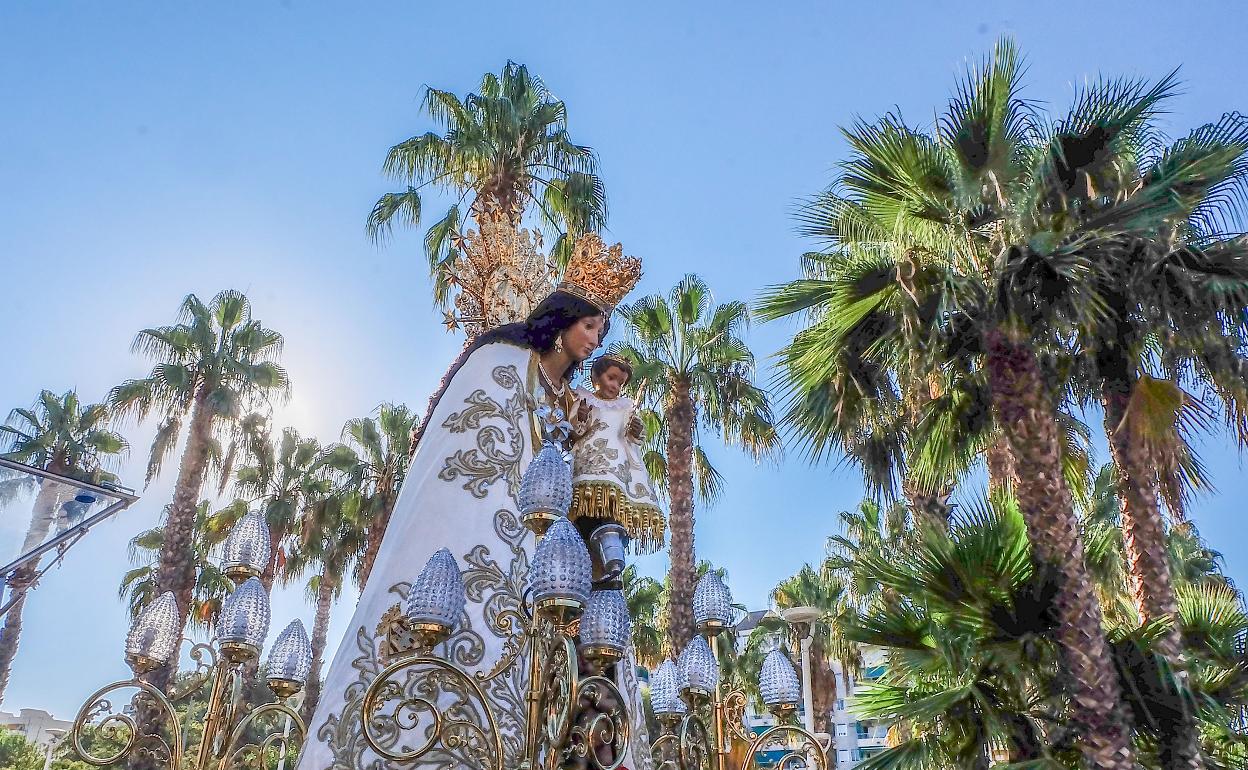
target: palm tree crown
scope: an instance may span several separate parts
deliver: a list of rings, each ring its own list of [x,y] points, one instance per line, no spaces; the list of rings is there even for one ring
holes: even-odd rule
[[[365,585],[377,555],[400,489],[405,478],[412,451],[412,436],[421,421],[405,404],[382,403],[377,409],[377,417],[352,418],[345,423],[342,432],[342,443],[328,450],[331,457],[328,461],[333,467],[345,473],[362,496],[361,512],[367,530],[364,551],[356,564],[358,582],[361,587]]]
[[[557,264],[566,264],[576,234],[598,231],[606,218],[605,192],[597,173],[597,159],[591,148],[573,142],[568,132],[566,107],[524,66],[509,61],[500,74],[486,73],[478,89],[461,100],[451,92],[426,87],[422,109],[446,129],[442,135],[431,131],[411,138],[391,148],[384,166],[385,173],[408,185],[406,190],[384,194],[376,203],[367,224],[373,238],[386,236],[396,220],[413,228],[422,222],[422,192],[427,186],[452,191],[458,196],[444,217],[430,227],[425,236],[426,251],[435,286],[435,300],[445,308],[454,285],[450,269],[461,246],[460,236],[465,210],[479,220],[499,215],[517,227],[530,204],[538,210],[541,222],[559,232],[552,250]]]
[[[121,435],[105,427],[112,416],[105,404],[82,405],[76,392],[71,390],[60,396],[44,389],[32,408],[16,408],[11,411],[6,424],[0,426],[0,449],[6,459],[96,482],[114,480],[114,476],[102,468],[103,461],[118,457],[128,449],[128,444]]]
[[[163,462],[176,447],[184,418],[201,404],[211,430],[220,427],[234,428],[250,408],[275,396],[284,398],[290,390],[286,372],[269,358],[280,355],[284,338],[251,317],[251,303],[238,291],[222,291],[206,304],[191,294],[181,304],[178,324],[145,329],[137,335],[131,349],[158,361],[147,378],[127,381],[111,390],[108,402],[120,417],[132,414],[143,420],[155,412],[162,419],[151,448],[146,478],[149,482],[160,472]],[[224,477],[230,476],[232,457],[230,453],[215,456]]]

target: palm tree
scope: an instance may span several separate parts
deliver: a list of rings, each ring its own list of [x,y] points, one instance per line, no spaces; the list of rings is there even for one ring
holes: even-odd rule
[[[210,628],[215,621],[225,597],[234,589],[233,584],[220,569],[212,551],[224,541],[234,523],[245,511],[245,507],[236,505],[216,514],[211,514],[209,500],[203,500],[196,507],[196,518],[192,541],[195,578],[192,593],[192,601],[189,625],[196,629]],[[124,574],[118,589],[118,597],[125,602],[131,618],[135,618],[160,595],[157,582],[159,559],[165,541],[165,527],[159,526],[136,534],[129,543],[129,558],[135,567]]]
[[[575,144],[568,133],[566,107],[525,66],[509,61],[499,75],[486,73],[477,91],[461,99],[447,91],[426,87],[422,109],[445,130],[442,136],[432,131],[411,138],[391,148],[384,165],[385,173],[408,185],[406,190],[384,194],[375,204],[368,221],[368,231],[374,239],[388,235],[395,221],[419,227],[423,214],[422,191],[429,186],[455,193],[457,202],[424,235],[436,301],[442,309],[450,305],[456,280],[452,265],[462,247],[463,203],[480,228],[485,220],[506,221],[514,230],[530,205],[535,207],[542,223],[558,232],[552,251],[556,264],[565,265],[577,234],[599,231],[606,219],[605,193],[597,174],[597,159],[591,147]]]
[[[102,464],[113,461],[128,449],[123,436],[104,428],[110,416],[107,406],[100,404],[82,405],[76,393],[71,390],[60,396],[44,389],[31,408],[16,408],[8,415],[7,424],[0,426],[0,456],[57,474],[96,483],[115,480],[115,476],[103,469]],[[25,599],[38,577],[38,563],[37,559],[18,568],[8,578],[10,604],[0,636],[0,700],[4,694],[20,639]],[[42,482],[32,510],[32,517],[19,553],[26,554],[45,540],[69,497],[70,487],[46,479]]]
[[[1044,129],[1019,94],[1020,60],[1012,44],[1003,41],[992,59],[965,80],[933,136],[911,129],[896,115],[846,132],[854,151],[838,187],[820,196],[809,208],[811,220],[833,249],[827,260],[842,263],[840,281],[807,282],[789,303],[789,313],[835,302],[835,310],[819,313],[801,341],[803,355],[792,359],[790,377],[803,389],[814,392],[825,378],[818,369],[845,350],[865,357],[916,348],[946,379],[989,394],[993,420],[1018,469],[1013,483],[1034,544],[1034,558],[1060,576],[1057,599],[1068,665],[1080,689],[1074,719],[1087,732],[1087,759],[1107,768],[1130,762],[1125,728],[1117,715],[1118,692],[1063,468],[1061,432],[1057,414],[1071,380],[1061,369],[1086,365],[1069,343],[1119,313],[1107,297],[1105,276],[1129,274],[1122,266],[1141,257],[1141,244],[1154,242],[1164,223],[1184,214],[1192,195],[1218,185],[1224,167],[1193,151],[1166,154],[1126,193],[1098,196],[1101,161],[1118,162],[1098,148],[1114,150],[1139,136],[1170,88],[1169,78],[1156,87],[1118,81],[1096,83],[1078,98],[1066,119]],[[867,339],[880,308],[908,301],[919,310],[919,324],[876,326],[876,344],[848,349],[844,343]],[[875,365],[885,371],[898,369],[890,358]],[[940,426],[920,418],[919,432]],[[1072,387],[1091,387],[1086,378]]]
[[[1106,249],[1093,276],[1108,313],[1083,328],[1078,341],[1096,397],[1104,408],[1105,429],[1116,474],[1132,596],[1142,620],[1170,619],[1172,625],[1163,645],[1175,657],[1182,643],[1173,622],[1177,608],[1167,556],[1165,526],[1158,497],[1181,519],[1186,487],[1203,483],[1185,434],[1211,417],[1210,406],[1220,406],[1240,443],[1247,443],[1248,387],[1242,349],[1248,337],[1248,239],[1227,231],[1228,198],[1248,184],[1248,117],[1232,113],[1167,147],[1153,148],[1159,132],[1151,123],[1175,88],[1170,77],[1149,90],[1144,83],[1124,84],[1122,104],[1140,115],[1106,116],[1111,130],[1083,137],[1077,125],[1060,127],[1054,140],[1067,144],[1082,139],[1080,150],[1097,158],[1078,169],[1086,181],[1063,193],[1072,199],[1048,218],[1064,217],[1065,230],[1105,219],[1130,218],[1119,247]],[[1168,205],[1138,214],[1132,212],[1157,195],[1169,196]],[[1189,382],[1204,396],[1192,398],[1179,387]],[[1060,234],[1064,227],[1045,221],[1048,228]]]
[[[638,665],[652,671],[663,661],[663,635],[660,625],[661,602],[663,595],[663,586],[653,578],[639,575],[635,565],[628,565],[622,575],[623,590],[632,625],[632,639]]]
[[[822,568],[840,580],[845,588],[848,604],[861,612],[873,604],[891,599],[890,595],[876,582],[863,582],[862,574],[853,570],[854,564],[868,553],[882,553],[901,544],[911,531],[907,509],[901,504],[882,505],[872,499],[863,499],[855,511],[842,511],[838,515],[842,534],[829,537],[827,543],[827,556]]]
[[[1221,571],[1224,560],[1222,553],[1210,548],[1201,537],[1195,526],[1187,521],[1170,528],[1167,543],[1172,572],[1177,586],[1199,586],[1206,585],[1231,586],[1231,580]]]
[[[277,444],[270,443],[267,433],[248,443],[251,463],[238,469],[235,486],[237,493],[245,497],[251,505],[259,504],[269,527],[271,546],[269,561],[260,578],[267,591],[271,590],[278,571],[287,558],[285,551],[286,542],[299,528],[304,508],[320,495],[328,491],[330,484],[322,465],[323,450],[315,438],[301,438],[294,428],[285,428]]]
[[[613,348],[633,363],[633,391],[642,406],[661,412],[666,429],[665,457],[670,501],[671,596],[669,638],[673,649],[681,650],[693,636],[692,603],[695,575],[693,528],[693,476],[694,450],[702,430],[708,430],[757,459],[777,455],[780,445],[766,394],[754,384],[754,356],[740,336],[750,320],[746,304],[732,301],[715,307],[709,287],[697,275],[686,275],[665,298],[655,294],[618,309],[628,326],[629,342]]]
[[[783,619],[783,611],[795,607],[813,607],[819,611],[819,616],[809,623],[809,628],[791,626],[790,631],[799,646],[802,635],[810,633],[811,686],[814,711],[813,720],[817,731],[832,734],[830,722],[837,688],[833,662],[840,661],[847,674],[856,668],[860,658],[859,649],[842,634],[849,595],[847,585],[826,564],[817,569],[807,563],[794,575],[782,581],[773,589],[772,600]]]
[[[307,584],[307,592],[316,609],[311,638],[313,661],[303,708],[305,721],[314,714],[321,692],[321,674],[333,601],[339,597],[353,564],[364,548],[367,519],[364,513],[364,496],[349,486],[315,497],[306,508],[300,534],[283,571],[284,580],[292,581],[310,570],[314,572]]]
[[[1049,588],[1033,568],[1024,523],[1012,499],[978,500],[945,531],[925,527],[904,547],[858,553],[852,566],[863,581],[883,585],[899,597],[897,602],[875,605],[849,622],[845,633],[857,642],[883,647],[887,656],[886,674],[878,681],[860,686],[854,702],[862,715],[912,727],[897,745],[867,761],[869,768],[930,766],[988,768],[994,748],[1005,748],[1011,763],[1070,758],[1072,734],[1066,723],[1064,692],[1053,637],[1054,623],[1047,606]]]
[[[234,451],[219,452],[226,439],[238,436],[246,411],[271,397],[287,395],[289,388],[286,372],[269,358],[281,354],[282,336],[253,318],[247,297],[236,291],[222,291],[207,304],[191,294],[181,304],[178,324],[141,330],[131,348],[158,361],[147,378],[127,381],[113,389],[108,400],[119,415],[136,415],[140,420],[157,413],[161,420],[150,454],[146,480],[154,478],[177,443],[184,421],[188,423],[188,435],[167,516],[156,579],[159,592],[172,590],[178,603],[180,626],[184,626],[192,605],[195,578],[194,539],[196,504],[214,458],[222,477],[229,477]],[[165,667],[152,678],[163,687],[169,671]]]
[[[333,462],[339,467],[346,468],[363,494],[363,514],[366,525],[366,538],[364,552],[356,565],[358,585],[363,589],[370,574],[406,473],[411,456],[413,433],[421,421],[405,404],[382,403],[377,409],[377,418],[354,418],[347,421],[342,430],[343,445],[334,449],[340,455]]]
[[[1059,659],[1058,625],[1049,600],[1057,587],[1050,574],[1034,566],[1023,520],[1011,496],[971,500],[946,531],[921,529],[904,546],[857,554],[852,567],[863,582],[881,585],[899,597],[893,604],[879,603],[848,621],[845,634],[858,642],[882,647],[887,655],[887,674],[855,691],[855,705],[862,715],[916,728],[890,750],[867,761],[866,768],[985,767],[1002,750],[1011,766],[1077,766],[1076,733],[1070,729],[1071,686]],[[1248,691],[1242,669],[1245,616],[1241,597],[1221,583],[1180,586],[1180,614],[1190,667],[1186,679],[1168,666],[1159,651],[1159,627],[1111,622],[1112,653],[1135,727],[1134,745],[1141,767],[1172,767],[1165,748],[1187,709],[1199,716],[1205,754],[1219,766],[1236,766],[1224,760],[1242,751],[1227,728]],[[1124,579],[1104,585],[1130,607]],[[1097,507],[1108,517],[1118,513],[1109,479],[1110,496]],[[1084,527],[1099,527],[1098,514],[1085,514]],[[1097,536],[1085,531],[1085,541],[1094,543]]]

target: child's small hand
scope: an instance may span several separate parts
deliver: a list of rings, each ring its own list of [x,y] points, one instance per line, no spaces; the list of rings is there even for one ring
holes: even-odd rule
[[[590,416],[592,408],[588,402],[582,399],[579,403],[577,411],[576,418],[578,422],[584,422],[588,420]]]
[[[644,435],[644,424],[634,413],[630,418],[627,430],[628,436],[634,440],[640,442]]]

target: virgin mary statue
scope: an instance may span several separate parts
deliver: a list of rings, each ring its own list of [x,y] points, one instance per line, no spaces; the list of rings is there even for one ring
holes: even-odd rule
[[[577,369],[601,344],[610,324],[610,311],[640,278],[640,263],[621,256],[619,245],[608,250],[595,235],[579,241],[562,283],[523,322],[505,325],[479,335],[450,368],[444,390],[432,408],[369,579],[343,639],[323,681],[321,698],[308,728],[308,740],[299,757],[298,770],[398,770],[402,768],[448,768],[463,764],[453,755],[435,751],[402,764],[374,753],[363,735],[364,693],[386,664],[393,624],[402,621],[407,593],[426,561],[439,549],[448,548],[462,571],[467,603],[453,634],[432,651],[471,674],[489,671],[506,656],[516,614],[521,608],[534,540],[520,522],[517,500],[521,477],[542,441],[540,419],[556,407],[571,417],[573,402],[570,380]],[[482,689],[502,735],[503,768],[518,768],[524,755],[527,667],[517,664],[511,676],[486,677]],[[649,770],[649,744],[631,654],[616,667],[618,683],[629,705],[632,739],[623,765],[631,770]]]

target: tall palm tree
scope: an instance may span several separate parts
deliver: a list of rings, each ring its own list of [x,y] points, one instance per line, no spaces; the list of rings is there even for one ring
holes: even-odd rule
[[[632,625],[632,639],[638,665],[652,671],[663,661],[663,636],[660,625],[661,602],[664,588],[656,579],[638,574],[636,565],[628,565],[622,575],[623,590]]]
[[[158,361],[147,378],[127,381],[112,389],[108,402],[121,415],[134,415],[141,419],[156,414],[161,420],[150,453],[147,474],[148,482],[160,472],[163,462],[176,447],[184,421],[189,427],[172,501],[167,511],[157,575],[158,592],[173,591],[178,605],[180,627],[184,627],[192,605],[195,577],[193,537],[196,518],[196,504],[214,458],[223,477],[229,477],[234,451],[219,452],[228,439],[238,437],[246,412],[270,398],[286,396],[289,389],[287,374],[272,358],[281,353],[282,336],[253,318],[248,298],[236,291],[222,291],[206,304],[191,294],[181,304],[178,324],[141,330],[131,348]],[[153,681],[164,687],[169,668],[154,673]]]
[[[847,673],[855,668],[860,660],[858,648],[844,636],[843,631],[849,591],[845,583],[825,564],[817,569],[806,563],[797,573],[782,581],[773,589],[771,598],[782,618],[784,610],[796,607],[813,607],[819,611],[819,616],[809,624],[810,628],[792,628],[791,632],[800,646],[801,634],[810,633],[811,686],[814,711],[813,720],[817,731],[832,734],[831,725],[832,707],[837,690],[836,676],[833,667],[834,661],[840,661]]]
[[[405,404],[382,403],[377,409],[377,417],[354,418],[347,421],[342,430],[342,445],[334,449],[338,456],[332,462],[349,473],[364,496],[362,514],[366,523],[366,537],[364,551],[356,565],[358,585],[363,588],[370,574],[406,473],[411,455],[413,433],[421,421]]]
[[[225,597],[233,590],[233,584],[220,569],[212,551],[225,540],[233,524],[245,511],[245,507],[237,506],[215,514],[210,513],[209,500],[203,500],[196,507],[196,519],[192,540],[195,577],[192,595],[192,608],[188,620],[190,627],[198,629],[209,628],[215,621]],[[134,535],[129,544],[129,558],[135,567],[124,574],[118,589],[118,595],[126,604],[131,618],[136,617],[161,594],[157,582],[159,559],[165,539],[165,526],[158,526]]]
[[[306,721],[314,714],[320,696],[322,681],[321,674],[333,601],[339,597],[352,567],[364,548],[367,518],[364,512],[364,496],[348,485],[328,494],[321,494],[311,499],[305,510],[300,533],[283,571],[284,580],[290,582],[311,571],[312,575],[307,582],[307,593],[314,602],[316,609],[311,638],[313,661],[303,708]]]
[[[315,438],[302,438],[294,428],[285,428],[279,441],[271,444],[266,433],[247,443],[250,463],[237,470],[235,491],[264,513],[270,532],[271,548],[269,560],[260,578],[267,591],[271,590],[278,572],[287,558],[285,548],[288,540],[298,531],[304,508],[320,495],[328,491],[331,483],[324,470],[322,461],[323,449]]]
[[[709,431],[757,459],[777,455],[780,446],[767,397],[754,383],[755,357],[739,335],[749,324],[749,311],[743,302],[731,302],[716,306],[709,288],[700,277],[688,274],[666,296],[650,295],[618,309],[628,328],[628,342],[613,348],[631,362],[634,371],[632,388],[641,406],[662,412],[666,430],[665,458],[670,500],[670,571],[671,591],[669,639],[674,650],[681,650],[693,636],[692,599],[695,578],[693,469],[695,449],[702,431]]]
[[[95,483],[114,480],[114,476],[101,466],[113,462],[129,447],[122,436],[104,427],[111,415],[104,404],[82,405],[75,391],[68,391],[60,396],[44,389],[31,408],[17,408],[11,411],[5,425],[0,426],[0,456],[54,473]],[[0,700],[4,694],[20,639],[25,599],[38,577],[38,561],[25,564],[8,577],[10,606],[0,633]],[[59,482],[42,481],[34,503],[31,519],[19,553],[26,554],[45,540],[69,498],[69,488]]]
[[[1119,243],[1101,253],[1091,276],[1108,312],[1082,328],[1078,342],[1095,396],[1104,408],[1105,429],[1116,474],[1132,596],[1143,621],[1170,620],[1163,646],[1175,657],[1182,644],[1174,620],[1177,607],[1166,550],[1166,533],[1158,496],[1181,519],[1186,488],[1203,480],[1184,434],[1212,416],[1210,406],[1220,406],[1240,444],[1248,443],[1248,388],[1243,351],[1248,332],[1248,239],[1227,230],[1235,195],[1248,185],[1248,117],[1232,113],[1170,145],[1157,147],[1159,132],[1153,124],[1176,86],[1170,77],[1150,89],[1144,82],[1122,84],[1121,104],[1102,104],[1108,112],[1091,133],[1072,117],[1056,131],[1054,141],[1064,146],[1080,141],[1079,152],[1096,159],[1077,166],[1082,181],[1059,190],[1069,201],[1054,211],[1040,210],[1046,227],[1058,234],[1089,221],[1129,219]],[[1135,212],[1156,194],[1168,197],[1167,205]],[[1184,384],[1194,385],[1201,397],[1190,396],[1181,389]],[[1121,117],[1109,110],[1132,110]]]
[[[1131,765],[1131,749],[1120,709],[1121,700],[1063,468],[1062,442],[1057,415],[1064,393],[1052,373],[1065,341],[1106,314],[1095,273],[1097,260],[1123,255],[1123,234],[1155,229],[1155,216],[1166,208],[1176,184],[1196,181],[1200,171],[1193,166],[1159,177],[1106,216],[1090,220],[1056,216],[1073,198],[1066,193],[1094,160],[1074,151],[1079,139],[1132,127],[1157,97],[1112,83],[1095,85],[1080,99],[1057,131],[1043,129],[1019,93],[1022,62],[1011,42],[1002,41],[991,59],[966,78],[933,136],[915,130],[895,116],[845,132],[853,150],[838,186],[817,198],[808,212],[833,250],[828,259],[843,263],[844,280],[802,283],[787,306],[793,313],[836,301],[836,312],[819,312],[801,340],[804,355],[789,359],[789,376],[806,392],[817,391],[830,364],[842,351],[863,357],[919,349],[927,367],[989,394],[993,418],[1017,468],[1014,487],[1034,545],[1033,557],[1057,577],[1056,604],[1067,665],[1077,689],[1072,719],[1085,732],[1084,750],[1088,763],[1112,769]],[[871,326],[881,306],[909,302],[920,315],[918,324]],[[876,368],[896,370],[896,360],[883,360]],[[881,342],[861,345],[872,336]]]
[[[479,224],[496,217],[517,228],[527,208],[534,207],[542,224],[558,232],[552,251],[557,265],[565,265],[577,235],[598,230],[606,223],[606,199],[592,148],[574,143],[568,132],[566,105],[524,66],[509,61],[499,74],[486,73],[477,91],[461,99],[448,91],[426,87],[422,109],[445,130],[441,135],[431,131],[411,138],[391,148],[384,165],[384,172],[407,185],[406,190],[384,194],[376,203],[368,219],[368,232],[375,238],[387,236],[395,222],[419,227],[423,213],[422,191],[430,187],[454,193],[457,201],[425,234],[425,245],[437,303],[444,308],[451,304],[456,280],[452,266],[462,246],[461,235],[465,209]]]

